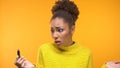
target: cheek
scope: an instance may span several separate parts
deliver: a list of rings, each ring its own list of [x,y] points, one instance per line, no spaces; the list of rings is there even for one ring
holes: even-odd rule
[[[70,38],[70,33],[68,32],[63,32],[61,35],[62,40],[66,40]]]

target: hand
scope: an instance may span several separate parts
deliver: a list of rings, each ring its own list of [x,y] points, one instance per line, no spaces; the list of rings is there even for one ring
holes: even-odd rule
[[[23,57],[19,57],[21,58],[17,57],[15,63],[15,65],[19,68],[35,68],[33,64],[29,61]]]
[[[107,64],[106,64],[108,68],[120,68],[120,59],[119,61],[107,62]]]

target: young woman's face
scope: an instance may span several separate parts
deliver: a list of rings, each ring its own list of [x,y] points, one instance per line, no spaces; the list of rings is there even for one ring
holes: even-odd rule
[[[65,22],[63,18],[59,18],[57,17],[54,19],[52,19],[50,24],[51,28],[51,33],[53,40],[54,38],[54,43],[59,46],[65,46],[69,45],[73,42],[72,39],[72,35],[74,31],[74,26],[73,26],[70,28],[69,24]]]

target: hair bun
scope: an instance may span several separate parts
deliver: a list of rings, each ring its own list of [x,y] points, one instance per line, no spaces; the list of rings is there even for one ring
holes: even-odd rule
[[[71,14],[75,22],[77,20],[79,13],[78,7],[76,5],[73,1],[65,0],[58,0],[55,4],[52,9],[52,14],[53,14],[58,11],[61,10],[63,10]]]

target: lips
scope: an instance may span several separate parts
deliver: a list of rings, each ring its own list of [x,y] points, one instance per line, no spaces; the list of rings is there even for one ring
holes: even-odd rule
[[[55,41],[56,46],[57,45],[61,45],[61,41]]]

